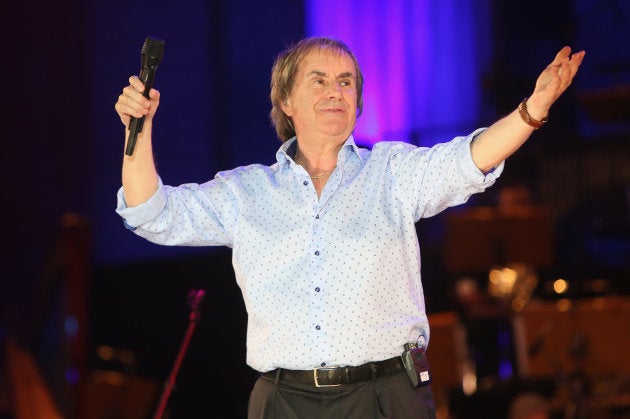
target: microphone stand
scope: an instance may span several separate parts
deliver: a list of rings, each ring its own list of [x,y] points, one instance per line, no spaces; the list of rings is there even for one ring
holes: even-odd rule
[[[165,383],[152,419],[162,419],[169,398],[175,384],[176,378],[186,351],[201,315],[200,308],[201,303],[205,295],[205,291],[202,289],[198,290],[190,290],[188,297],[188,302],[192,309],[189,318],[189,324],[172,369]]]

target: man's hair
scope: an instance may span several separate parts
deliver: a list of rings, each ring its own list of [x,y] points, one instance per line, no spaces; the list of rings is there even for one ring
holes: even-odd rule
[[[316,49],[326,49],[335,50],[350,57],[354,62],[356,77],[357,104],[357,118],[362,113],[363,103],[362,93],[363,87],[363,76],[357,59],[352,51],[344,42],[332,37],[309,37],[301,40],[291,45],[277,56],[272,68],[270,97],[272,105],[270,116],[272,123],[281,142],[284,142],[296,135],[291,119],[282,111],[281,104],[288,99],[293,89],[298,68],[302,60],[307,54]]]

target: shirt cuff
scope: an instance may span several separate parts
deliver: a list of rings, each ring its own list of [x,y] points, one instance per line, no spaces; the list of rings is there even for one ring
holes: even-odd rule
[[[117,193],[117,202],[116,213],[122,217],[126,228],[133,230],[144,223],[155,219],[162,211],[166,205],[167,201],[166,193],[161,178],[158,177],[158,186],[155,192],[149,199],[142,203],[132,207],[128,207],[124,197],[124,190],[121,186]]]
[[[505,160],[500,162],[496,167],[485,173],[476,166],[472,158],[472,154],[470,144],[475,138],[477,136],[488,128],[480,128],[477,129],[466,137],[464,142],[468,146],[460,148],[460,152],[463,153],[460,160],[461,162],[463,171],[474,183],[482,185],[488,185],[494,183],[504,170]]]

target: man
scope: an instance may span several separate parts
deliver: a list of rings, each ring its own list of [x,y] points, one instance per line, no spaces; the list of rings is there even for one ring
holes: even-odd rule
[[[282,144],[276,155],[278,161],[270,166],[252,165],[221,172],[204,184],[188,184],[177,187],[163,185],[155,169],[151,142],[152,122],[159,104],[160,92],[151,88],[149,100],[142,95],[143,85],[134,75],[114,106],[125,127],[133,117],[146,119],[133,156],[124,156],[117,210],[131,230],[150,241],[166,245],[212,246],[223,245],[232,248],[236,279],[242,291],[248,315],[247,364],[262,373],[250,395],[249,418],[434,418],[435,412],[427,371],[415,371],[408,354],[416,355],[421,362],[430,338],[420,277],[420,254],[415,222],[466,201],[469,197],[492,185],[503,169],[503,161],[524,143],[536,127],[542,125],[551,106],[571,83],[585,54],[563,47],[537,80],[533,93],[515,111],[488,127],[431,148],[422,148],[401,142],[379,142],[370,150],[356,147],[352,134],[362,107],[363,76],[354,54],[343,42],[323,36],[301,40],[280,54],[273,65],[271,86],[272,120]]]

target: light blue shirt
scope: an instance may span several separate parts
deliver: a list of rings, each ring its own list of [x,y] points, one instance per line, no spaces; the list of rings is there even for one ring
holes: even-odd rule
[[[161,184],[149,201],[134,207],[126,207],[122,187],[118,192],[117,211],[134,232],[152,242],[165,245],[210,246],[224,245],[232,248],[234,274],[242,293],[248,316],[247,337],[247,364],[261,373],[275,368],[308,369],[323,365],[357,365],[401,355],[405,342],[423,339],[428,345],[429,333],[421,277],[420,249],[415,224],[418,220],[435,215],[448,207],[464,203],[472,195],[492,185],[503,170],[503,162],[491,173],[483,174],[472,161],[469,143],[482,129],[430,148],[416,146],[403,142],[379,142],[370,150],[357,147],[351,135],[338,153],[337,167],[326,184],[319,199],[308,173],[293,161],[295,138],[284,143],[276,153],[277,162],[270,166],[255,164],[217,173],[214,179],[202,184],[189,183],[176,187]]]

